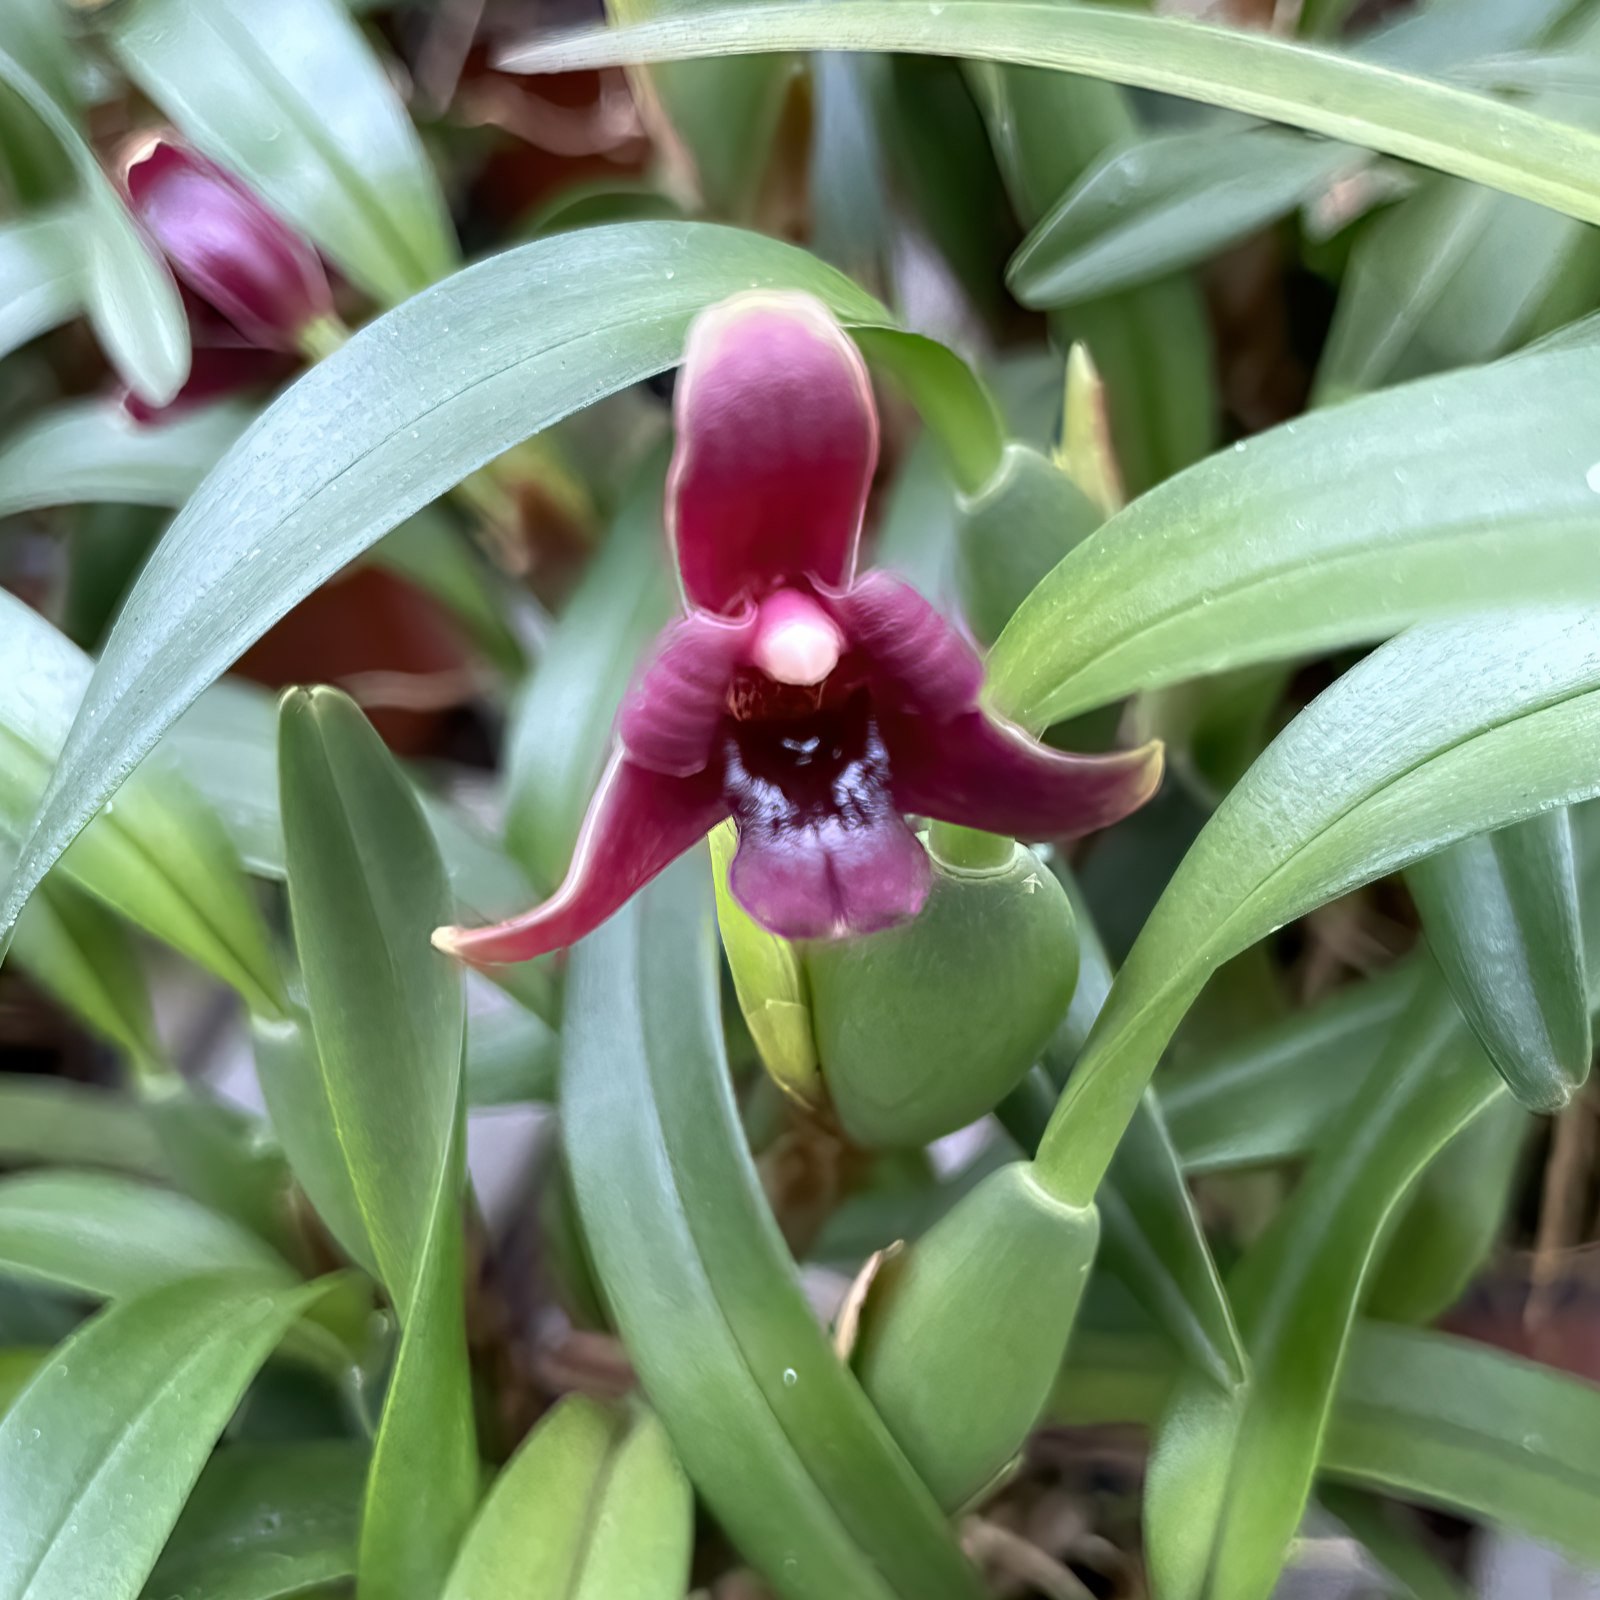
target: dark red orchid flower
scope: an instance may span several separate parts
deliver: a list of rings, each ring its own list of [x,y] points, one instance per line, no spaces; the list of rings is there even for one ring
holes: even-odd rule
[[[915,915],[930,891],[931,865],[904,815],[910,813],[1006,835],[1054,839],[1114,823],[1148,799],[1160,779],[1160,746],[1099,757],[1053,752],[981,708],[982,665],[972,646],[911,588],[884,573],[855,574],[858,542],[879,441],[868,375],[856,347],[821,303],[800,293],[749,292],[710,309],[693,324],[676,393],[677,444],[668,484],[667,517],[688,613],[665,631],[618,714],[615,747],[561,890],[527,914],[492,928],[438,930],[435,943],[475,964],[522,961],[579,940],[730,813],[740,836],[730,878],[733,892],[759,924],[789,939],[836,938],[879,930]]]
[[[310,244],[227,172],[198,153],[159,135],[141,145],[123,166],[123,180],[133,211],[153,236],[181,281],[224,317],[250,345],[276,351],[299,352],[308,327],[332,319],[334,307],[329,283],[320,259]]]

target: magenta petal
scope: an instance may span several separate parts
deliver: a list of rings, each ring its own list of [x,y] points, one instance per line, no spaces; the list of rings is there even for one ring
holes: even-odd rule
[[[854,344],[822,303],[795,292],[756,291],[738,295],[702,313],[691,327],[675,397],[677,439],[667,492],[667,516],[685,593],[691,604],[724,613],[801,577],[837,588],[853,578],[861,523],[878,450],[877,419],[866,368]]]
[[[905,811],[998,834],[1038,839],[1064,838],[1106,827],[1134,811],[1153,795],[1160,782],[1163,760],[1160,743],[1110,755],[1080,755],[1055,751],[979,711],[969,711],[939,726],[911,713],[880,713],[880,726],[889,754],[896,803]]]
[[[822,595],[853,648],[869,658],[874,700],[879,707],[895,707],[941,720],[975,708],[983,680],[983,666],[974,647],[912,587],[886,573],[871,572],[843,592]]]
[[[590,806],[566,880],[553,897],[521,916],[484,929],[444,928],[434,933],[434,944],[472,964],[485,965],[525,961],[576,942],[614,914],[635,893],[727,815],[717,780],[669,777],[640,768],[620,755],[614,757]]]
[[[124,170],[124,183],[134,210],[170,260],[177,275],[255,345],[292,352],[306,324],[333,314],[332,296],[322,265],[312,247],[232,176],[196,153],[159,138],[136,156]]]
[[[729,686],[756,632],[756,609],[750,606],[741,617],[729,620],[699,610],[669,626],[658,639],[654,656],[633,683],[620,708],[617,727],[622,746],[631,760],[658,773],[686,777],[705,769],[715,751],[721,719],[727,713]]]

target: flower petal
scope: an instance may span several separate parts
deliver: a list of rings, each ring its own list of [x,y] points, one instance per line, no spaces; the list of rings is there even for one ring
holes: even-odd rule
[[[755,607],[747,607],[740,617],[728,620],[700,610],[670,625],[658,639],[655,654],[635,680],[619,710],[617,728],[622,747],[633,762],[656,772],[684,778],[705,769],[715,752],[721,719],[727,711],[729,685],[748,652],[758,622]]]
[[[123,181],[135,213],[154,236],[179,276],[255,345],[292,352],[307,323],[333,315],[332,294],[320,261],[310,245],[232,176],[197,153],[158,137],[138,150],[124,166]]]
[[[728,877],[733,894],[760,925],[787,939],[832,938],[877,931],[905,920],[920,911],[931,885],[931,869],[926,854],[901,817],[888,787],[887,756],[863,693],[844,707],[792,722],[730,724],[726,742],[725,798],[739,826],[739,846]]]
[[[1081,755],[1055,751],[1033,740],[1021,730],[974,709],[940,725],[914,713],[880,711],[879,723],[889,755],[895,801],[905,811],[994,833],[1036,839],[1068,838],[1106,827],[1135,810],[1154,794],[1162,774],[1163,754],[1160,742],[1109,755]]]
[[[628,899],[728,814],[715,778],[686,779],[653,773],[617,754],[613,758],[591,804],[565,882],[555,895],[523,916],[487,928],[444,927],[435,931],[432,942],[441,949],[477,966],[521,962],[575,943],[615,913]]]
[[[869,659],[874,703],[942,719],[976,708],[983,680],[983,665],[974,647],[917,592],[906,583],[883,572],[871,572],[844,590],[821,596],[845,633],[849,645]]]
[[[689,603],[722,613],[801,578],[836,587],[853,577],[861,523],[879,446],[877,418],[866,368],[855,346],[823,304],[806,294],[757,290],[734,297],[704,312],[692,325],[675,398],[677,441],[667,491],[667,521]]]

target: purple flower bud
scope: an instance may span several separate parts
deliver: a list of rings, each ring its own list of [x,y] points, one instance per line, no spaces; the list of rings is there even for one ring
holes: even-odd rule
[[[321,261],[311,246],[236,179],[196,152],[159,136],[140,148],[124,166],[123,181],[133,210],[169,259],[178,277],[217,311],[251,344],[264,349],[297,351],[308,325],[333,316],[332,294]]]
[[[728,878],[733,894],[760,925],[788,939],[835,938],[882,930],[917,914],[929,894],[931,867],[905,813],[1005,835],[1055,839],[1107,826],[1145,802],[1160,781],[1160,746],[1096,757],[1050,750],[980,707],[983,666],[972,645],[910,588],[881,572],[856,576],[857,549],[879,438],[868,372],[855,346],[825,307],[806,294],[759,291],[739,295],[703,313],[693,325],[675,398],[677,443],[668,485],[667,519],[686,603],[686,616],[668,628],[619,712],[615,752],[587,818],[566,882],[548,902],[498,928],[438,930],[439,946],[481,964],[525,960],[580,939],[725,816],[736,819],[740,841]]]

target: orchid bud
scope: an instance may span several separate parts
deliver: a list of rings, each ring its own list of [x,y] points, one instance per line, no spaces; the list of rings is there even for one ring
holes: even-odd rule
[[[853,940],[810,944],[804,949],[818,1058],[839,1122],[854,1140],[871,1148],[920,1145],[962,1127],[992,1109],[1026,1074],[1068,1008],[1076,982],[1079,955],[1073,914],[1062,886],[1030,850],[1011,841],[971,835],[989,848],[988,860],[969,849],[958,863],[952,830],[936,827],[928,840],[933,882],[923,910],[909,922]]]
[[[1013,442],[1006,446],[999,469],[978,494],[961,497],[957,541],[956,580],[966,621],[981,642],[992,642],[1037,583],[1104,519],[1101,510],[1059,466],[1029,445]]]
[[[1033,1178],[1029,1165],[1019,1161],[990,1175],[909,1248],[889,1258],[868,1291],[852,1361],[864,1388],[902,1450],[945,1509],[955,1511],[990,1485],[1019,1451],[1043,1409],[1058,1371],[1099,1239],[1097,1210],[1066,1205],[1049,1195]]]
[[[328,280],[315,250],[241,183],[200,154],[161,137],[144,144],[124,165],[123,180],[132,209],[170,261],[177,276],[252,345],[275,350],[323,354],[339,329]]]

